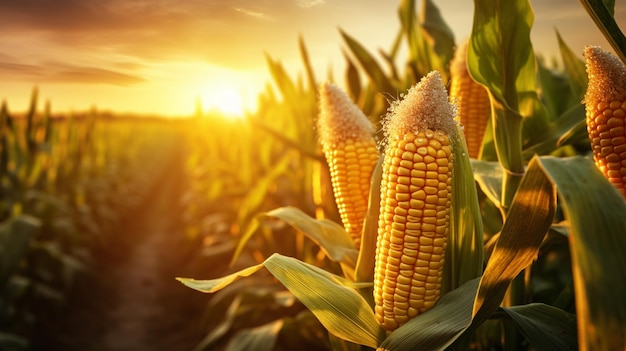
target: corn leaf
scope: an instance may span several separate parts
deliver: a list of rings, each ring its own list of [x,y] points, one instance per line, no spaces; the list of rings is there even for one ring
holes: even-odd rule
[[[285,100],[289,101],[290,99],[294,99],[298,96],[297,92],[297,88],[295,83],[287,73],[284,67],[280,62],[273,59],[268,55],[266,53],[266,60],[268,64],[269,70],[273,78],[275,84],[278,88]]]
[[[263,264],[258,264],[220,278],[208,280],[198,280],[190,278],[184,278],[180,277],[176,278],[180,282],[190,288],[205,293],[214,293],[226,287],[242,277],[246,277],[251,275],[263,268]]]
[[[626,63],[626,38],[622,32],[614,17],[614,0],[580,0],[581,3],[590,16],[594,21],[596,25],[610,44],[625,65]]]
[[[400,5],[398,12],[404,34],[408,43],[410,57],[409,66],[412,71],[414,81],[419,81],[420,78],[433,70],[438,66],[435,62],[438,58],[432,51],[424,35],[423,30],[417,21],[415,13],[415,0],[403,0]],[[448,70],[441,70],[442,74]]]
[[[299,47],[303,62],[305,70],[309,84],[309,89],[312,91],[316,91],[318,87],[315,77],[314,71],[312,66],[310,60],[309,54],[302,36],[300,36],[298,41]]]
[[[0,284],[4,285],[7,280],[18,268],[24,256],[29,248],[30,239],[35,235],[42,225],[39,220],[33,217],[25,215],[20,215],[18,217],[8,220],[1,224],[0,229]]]
[[[507,217],[489,260],[484,271],[474,306],[474,324],[479,325],[495,311],[501,303],[508,287],[515,277],[524,269],[529,266],[536,257],[541,244],[552,223],[556,209],[556,193],[552,185],[543,174],[536,157],[531,160],[510,208]]]
[[[579,342],[581,349],[603,349],[612,350],[623,349],[626,345],[626,301],[623,296],[626,291],[626,257],[623,253],[626,248],[626,204],[622,196],[599,172],[590,158],[577,156],[561,159],[550,157],[541,157],[539,162],[546,175],[556,187],[562,201],[563,212],[569,223],[569,241],[572,254],[574,282],[579,335]]]
[[[524,337],[528,340],[535,350],[540,351],[567,350],[578,350],[577,339],[576,316],[554,307],[539,303],[533,303],[525,305],[514,306],[502,309],[513,321]]]
[[[575,105],[579,105],[582,98],[577,96],[568,76],[561,71],[557,71],[546,66],[543,60],[538,60],[537,65],[539,82],[541,87],[539,92],[541,101],[546,111],[548,121],[553,122],[556,118]],[[539,130],[527,131],[526,135],[528,139],[532,139],[535,143],[540,138],[536,135]]]
[[[240,295],[237,295],[228,307],[227,311],[224,313],[222,318],[217,326],[213,327],[211,331],[197,344],[192,351],[200,351],[211,350],[214,346],[223,336],[227,334],[234,324],[237,315],[237,311],[241,306],[242,299]],[[219,299],[215,299],[210,302],[213,302]]]
[[[352,61],[344,51],[343,55],[346,61],[346,70],[345,77],[347,90],[349,95],[353,101],[359,101],[361,94],[361,83],[359,73],[356,67]]]
[[[254,328],[246,329],[236,334],[229,343],[226,349],[228,351],[270,351],[274,349],[279,333],[282,328],[284,323],[283,319],[278,319],[269,323]]]
[[[448,72],[446,68],[453,56],[455,44],[454,33],[444,20],[439,9],[432,0],[422,1],[422,8],[420,21],[427,41],[431,44],[438,61],[439,66],[435,68],[442,72]]]
[[[585,118],[585,112],[584,105],[577,103],[557,118],[541,131],[536,133],[537,137],[533,139],[539,142],[532,145],[528,145],[523,151],[524,157],[531,157],[536,154],[543,155],[550,153],[560,146],[582,141],[586,138],[588,138],[586,129]],[[584,127],[584,130],[579,129]]]
[[[430,350],[442,350],[450,345],[471,325],[472,317],[472,304],[476,295],[480,278],[475,278],[444,295],[432,309],[412,319],[391,333],[378,348],[381,349],[395,351]]]
[[[242,227],[246,227],[251,224],[254,220],[256,213],[258,213],[260,207],[266,199],[268,190],[274,183],[277,177],[286,173],[289,166],[292,161],[292,157],[286,152],[281,159],[276,161],[276,163],[272,169],[264,175],[260,177],[254,186],[247,192],[238,209],[237,218],[238,222]],[[249,237],[245,236],[239,239],[237,253],[241,251],[242,247],[246,244]]]
[[[468,70],[473,78],[488,89],[492,106],[493,138],[499,161],[505,169],[510,171],[505,173],[505,185],[502,204],[506,207],[510,204],[519,180],[518,174],[524,173],[524,161],[522,155],[522,116],[542,116],[537,111],[539,102],[536,94],[535,69],[535,59],[530,38],[530,32],[534,18],[533,13],[528,0],[475,0],[473,27],[468,49]],[[541,122],[533,121],[533,125]]]
[[[572,92],[580,102],[584,96],[587,87],[588,79],[584,62],[581,57],[573,52],[565,42],[557,30],[557,38],[562,59],[565,71],[567,74]]]
[[[496,205],[499,205],[501,197],[502,185],[502,167],[496,162],[492,162],[477,160],[471,160],[474,176],[476,181],[487,198]]]
[[[347,282],[342,278],[331,274],[317,267],[302,262],[292,258],[274,254],[264,263],[268,270],[308,308],[319,320],[329,332],[345,340],[367,346],[374,347],[378,344],[383,334],[381,329],[374,316],[373,312],[366,301],[360,296],[356,290],[346,286]]]
[[[339,31],[341,35],[350,50],[365,72],[377,89],[379,93],[395,94],[395,89],[380,66],[367,50],[358,42],[342,30]]]
[[[353,268],[356,264],[358,252],[355,248],[354,243],[342,226],[328,219],[323,219],[319,220],[311,217],[296,207],[287,206],[278,208],[265,213],[263,217],[271,217],[281,219],[314,241],[330,259],[336,262],[344,263]]]
[[[556,145],[561,146],[577,142],[581,142],[586,141],[586,144],[590,144],[589,139],[586,122],[584,117],[563,133],[558,139]],[[578,114],[584,116],[585,112],[582,104],[577,109],[579,110]]]
[[[331,334],[330,334],[328,339],[330,344],[333,351],[362,351],[362,346],[357,344],[348,342],[337,337]]]
[[[176,278],[180,282],[189,287],[202,292],[214,292],[220,290],[241,277],[249,276],[264,266],[276,278],[318,318],[320,322],[331,334],[348,341],[375,348],[383,338],[384,333],[375,318],[374,314],[369,305],[353,287],[358,285],[324,270],[291,257],[274,254],[260,264],[253,266],[224,277],[211,280],[198,280],[186,278]]]
[[[5,350],[12,350],[16,351],[23,350],[27,350],[29,347],[29,342],[24,338],[14,334],[4,332],[0,332],[0,349]]]

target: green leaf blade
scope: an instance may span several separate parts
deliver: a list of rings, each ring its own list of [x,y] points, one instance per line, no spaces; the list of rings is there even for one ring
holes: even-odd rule
[[[316,243],[326,254],[332,261],[344,263],[353,268],[356,263],[358,253],[350,236],[347,234],[342,226],[330,220],[326,219],[319,220],[311,217],[296,207],[287,206],[275,209],[265,213],[264,216],[277,218],[282,220],[289,224],[304,234]]]
[[[615,187],[604,178],[590,158],[577,156],[568,158],[541,157],[539,161],[547,176],[555,185],[562,200],[562,207],[570,226],[570,246],[572,254],[574,282],[580,347],[588,349],[623,349],[626,344],[626,301],[623,296],[626,289],[626,257],[623,253],[626,247],[626,203]]]
[[[261,269],[264,265],[260,264],[258,265],[252,266],[242,270],[220,278],[208,280],[198,280],[190,278],[185,278],[179,277],[175,278],[180,282],[188,287],[201,292],[208,293],[213,293],[222,289],[229,285],[240,278],[249,276]]]
[[[475,318],[474,323],[478,325],[491,315],[500,305],[508,287],[513,280],[522,270],[530,265],[537,255],[541,244],[552,223],[556,210],[556,191],[550,182],[544,175],[538,161],[535,157],[530,163],[525,175],[521,182],[495,246],[484,272],[474,307]]]
[[[395,95],[395,90],[392,83],[390,82],[385,73],[380,66],[372,56],[359,42],[343,31],[339,31],[351,52],[358,61],[370,79],[376,87],[379,93],[385,93]]]
[[[380,346],[379,349],[398,351],[425,350],[442,350],[451,345],[472,323],[472,303],[476,295],[480,278],[476,278],[467,282],[458,288],[444,295],[432,309],[410,320],[405,324],[390,334]]]
[[[520,331],[537,351],[567,350],[578,350],[576,323],[576,316],[554,307],[548,305],[537,303],[503,308],[503,311],[510,316]]]
[[[383,333],[382,329],[376,320],[373,312],[367,302],[353,289],[336,283],[327,272],[292,258],[273,254],[264,264],[269,271],[303,303],[313,313],[329,332],[345,340],[374,348],[380,343]]]
[[[212,293],[224,288],[239,278],[249,276],[264,267],[313,313],[322,325],[332,334],[347,341],[375,348],[384,339],[384,332],[378,323],[369,304],[357,291],[353,286],[358,285],[322,269],[290,257],[274,254],[261,264],[249,267],[224,277],[211,280],[198,280],[186,278],[176,278],[180,282],[189,287],[202,292]]]

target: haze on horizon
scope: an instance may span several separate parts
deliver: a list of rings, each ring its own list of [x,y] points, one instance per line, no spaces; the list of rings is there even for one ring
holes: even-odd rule
[[[227,113],[241,113],[241,108],[253,109],[258,95],[270,80],[265,58],[266,54],[282,63],[293,76],[303,71],[297,39],[302,36],[319,79],[325,78],[329,69],[341,78],[344,65],[339,27],[374,52],[381,48],[388,49],[399,28],[397,9],[399,3],[365,0],[356,3],[348,0],[234,0],[230,1],[198,0],[114,0],[92,1],[70,0],[0,1],[0,44],[4,49],[0,55],[0,100],[6,100],[11,111],[20,111],[27,107],[33,87],[38,86],[41,99],[50,100],[53,111],[87,110],[93,106],[103,110],[168,115],[191,115],[199,98],[206,109],[233,109]],[[559,31],[570,47],[579,53],[587,43],[611,49],[577,0],[534,0],[535,18],[532,37],[535,52],[551,58],[558,56],[555,30]],[[434,0],[459,42],[470,35],[474,2],[467,0]],[[623,1],[616,1],[616,19],[626,19],[626,7]]]

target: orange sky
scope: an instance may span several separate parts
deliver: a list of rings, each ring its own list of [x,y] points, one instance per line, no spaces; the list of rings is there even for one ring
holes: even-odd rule
[[[10,111],[22,111],[27,107],[32,88],[37,84],[42,99],[51,101],[53,112],[86,110],[93,106],[103,110],[170,115],[191,115],[199,98],[206,109],[213,108],[231,109],[233,113],[239,112],[242,104],[252,110],[258,93],[270,79],[264,53],[282,62],[293,75],[303,71],[298,49],[298,36],[302,34],[320,79],[325,77],[330,66],[339,78],[343,71],[342,44],[337,28],[341,28],[374,52],[380,48],[388,49],[399,27],[396,12],[398,2],[374,0],[235,0],[225,1],[203,0],[22,0],[0,2],[0,91],[0,99],[8,101]],[[559,30],[572,49],[581,53],[585,44],[608,46],[577,0],[532,0],[536,17],[532,37],[535,52],[556,55],[555,29]],[[472,0],[434,0],[459,41],[468,36],[471,30],[473,4]],[[616,0],[616,19],[626,19],[626,5],[623,0]]]

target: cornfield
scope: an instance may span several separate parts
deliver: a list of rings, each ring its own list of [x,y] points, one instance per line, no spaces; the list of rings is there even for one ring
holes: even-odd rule
[[[591,42],[581,53],[571,49],[557,31],[561,65],[549,65],[534,52],[530,36],[535,14],[528,0],[476,0],[471,37],[456,39],[433,1],[401,0],[398,10],[401,27],[389,50],[381,50],[379,57],[369,52],[359,39],[340,29],[347,68],[339,78],[329,72],[325,81],[317,80],[304,39],[298,41],[304,72],[293,78],[279,61],[265,57],[273,80],[258,97],[259,109],[238,121],[200,114],[188,119],[122,118],[94,110],[84,115],[55,116],[49,103],[41,112],[36,89],[26,115],[14,116],[5,102],[0,111],[0,165],[2,198],[0,202],[0,326],[0,350],[38,350],[56,342],[53,324],[89,297],[84,280],[97,279],[101,253],[117,251],[130,215],[160,196],[170,168],[181,166],[176,203],[162,205],[178,217],[175,241],[185,245],[182,268],[161,285],[180,289],[198,299],[175,326],[198,337],[183,343],[195,350],[619,350],[626,349],[626,236],[626,131],[626,39],[614,20],[614,1],[580,1],[611,46],[604,49]]]

